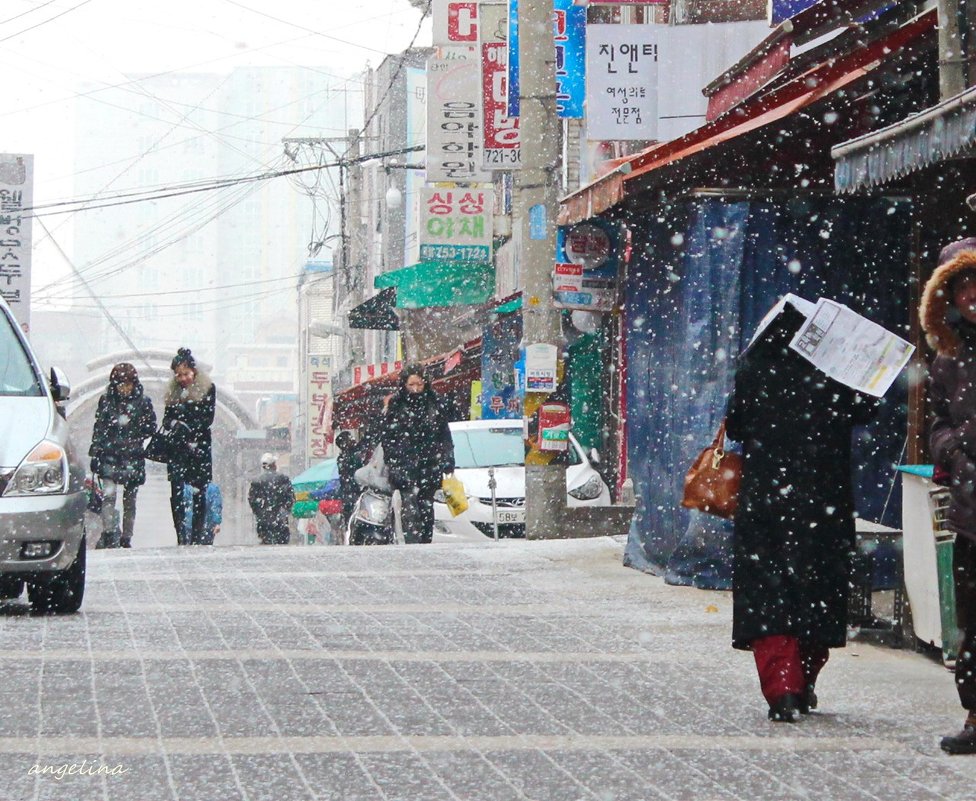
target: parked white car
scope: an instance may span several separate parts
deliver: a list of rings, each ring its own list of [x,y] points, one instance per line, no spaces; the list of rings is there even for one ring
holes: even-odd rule
[[[488,537],[494,537],[491,494],[488,467],[494,468],[497,517],[500,537],[525,537],[525,480],[523,432],[521,420],[478,420],[450,423],[454,446],[457,478],[463,483],[469,506],[467,511],[453,518],[439,490],[435,496],[435,534],[459,536],[465,539],[475,538],[479,533]],[[569,434],[569,463],[566,469],[568,506],[607,506],[612,504],[609,489],[574,436]]]
[[[26,586],[33,610],[67,614],[80,609],[85,589],[86,544],[84,520],[87,498],[84,489],[85,467],[71,443],[66,422],[59,407],[68,400],[70,389],[64,375],[55,368],[45,376],[8,306],[0,298],[0,601],[19,597]]]

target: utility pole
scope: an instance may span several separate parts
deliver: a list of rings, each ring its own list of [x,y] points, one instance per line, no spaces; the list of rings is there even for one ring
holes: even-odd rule
[[[560,152],[560,128],[556,107],[555,56],[552,0],[518,0],[520,84],[519,89],[522,166],[516,177],[517,216],[522,230],[523,320],[523,347],[542,344],[556,347],[557,359],[561,345],[559,311],[553,306],[552,275],[554,269]],[[565,465],[559,464],[534,465],[526,464],[526,538],[539,539],[558,537],[566,503]],[[544,393],[530,392],[526,386],[524,416],[531,417],[548,396]]]
[[[938,0],[937,6],[938,20],[938,45],[940,100],[945,100],[962,92],[966,87],[966,77],[967,71],[965,57],[968,49],[963,40],[963,32],[960,25],[960,0]]]

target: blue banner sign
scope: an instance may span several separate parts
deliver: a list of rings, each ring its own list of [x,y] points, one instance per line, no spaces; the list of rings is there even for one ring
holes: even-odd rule
[[[554,0],[553,23],[556,64],[556,95],[557,113],[560,118],[580,118],[584,117],[585,78],[586,5],[574,5],[573,0]],[[518,0],[509,0],[508,27],[508,117],[519,117],[519,55]]]
[[[770,16],[770,21],[771,25],[777,25],[816,4],[819,0],[771,0],[769,4]]]

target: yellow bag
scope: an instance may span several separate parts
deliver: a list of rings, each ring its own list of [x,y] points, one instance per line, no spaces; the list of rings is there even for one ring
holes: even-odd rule
[[[452,474],[443,478],[442,483],[442,490],[445,497],[445,501],[451,514],[455,517],[464,512],[468,509],[468,503],[464,487],[462,482]]]

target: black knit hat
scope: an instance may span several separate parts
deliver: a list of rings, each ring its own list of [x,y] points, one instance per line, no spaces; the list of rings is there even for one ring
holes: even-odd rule
[[[175,371],[178,366],[183,365],[195,370],[196,368],[196,362],[189,348],[179,348],[176,355],[171,362],[171,369]]]

